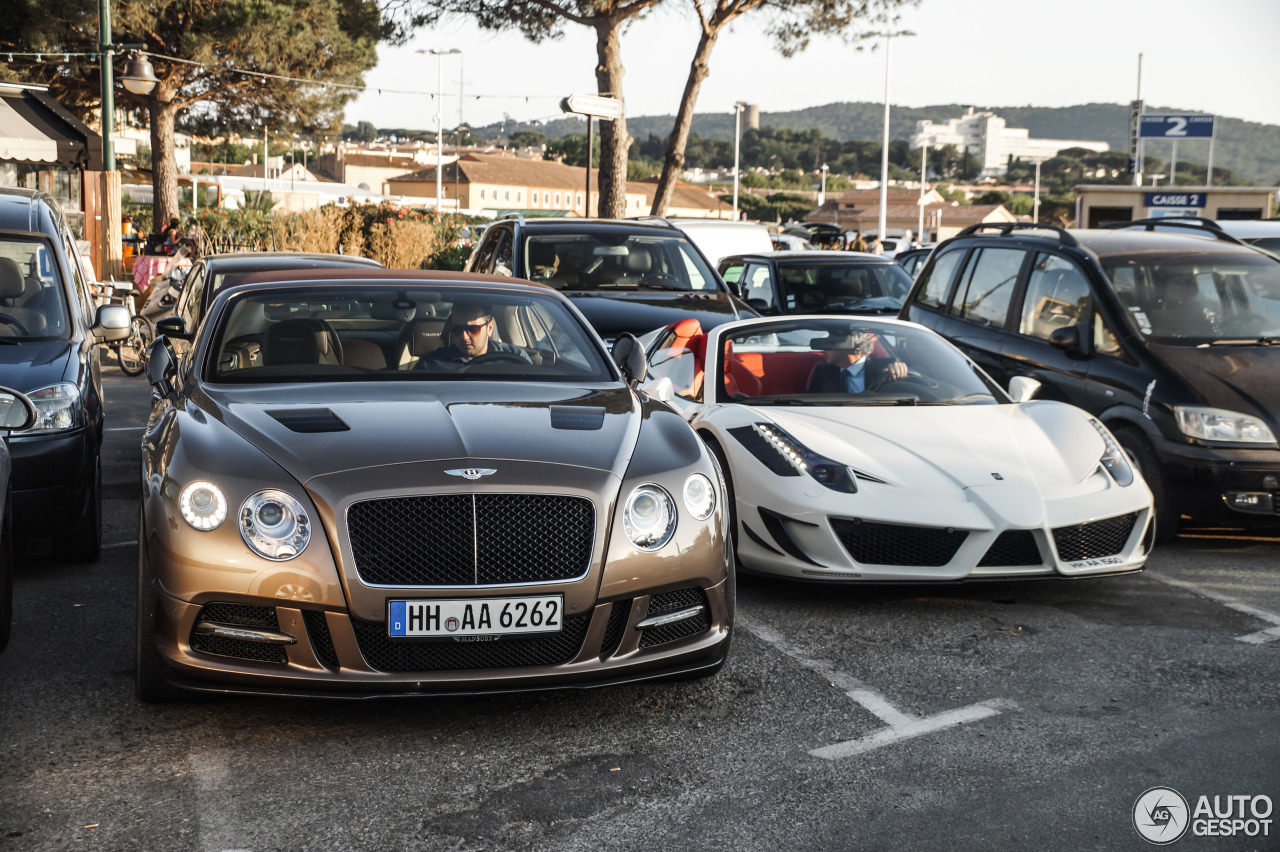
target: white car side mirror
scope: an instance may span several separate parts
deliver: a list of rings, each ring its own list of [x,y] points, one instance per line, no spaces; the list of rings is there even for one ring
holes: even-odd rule
[[[640,385],[641,389],[650,395],[665,403],[670,403],[675,397],[674,385],[670,377],[665,376],[645,383]]]
[[[1009,382],[1009,394],[1015,402],[1020,403],[1032,400],[1041,387],[1041,382],[1024,376],[1013,376]]]

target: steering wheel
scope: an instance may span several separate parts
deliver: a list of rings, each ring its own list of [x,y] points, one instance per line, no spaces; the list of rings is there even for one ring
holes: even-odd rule
[[[939,383],[915,370],[909,369],[906,375],[900,378],[893,378],[886,368],[880,379],[871,390],[878,393],[884,387],[900,382],[908,382],[914,380],[913,384],[922,385],[930,389],[941,387]]]
[[[498,363],[507,362],[528,365],[528,361],[516,354],[504,352],[490,352],[472,359],[464,364],[461,368],[463,372],[474,366],[481,365],[488,363]]]
[[[30,336],[31,332],[23,323],[16,319],[7,315],[0,314],[0,323],[8,324],[18,330],[18,333],[23,336]]]
[[[669,273],[658,272],[644,275],[637,284],[641,287],[658,287],[666,289],[685,289],[685,285],[679,278],[674,275]]]

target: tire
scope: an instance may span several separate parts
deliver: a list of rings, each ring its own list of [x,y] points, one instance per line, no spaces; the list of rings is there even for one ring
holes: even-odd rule
[[[0,529],[0,588],[0,651],[4,650],[8,643],[11,635],[13,598],[14,563],[10,499],[6,499],[2,529]]]
[[[1156,526],[1155,542],[1164,542],[1172,539],[1178,530],[1179,516],[1172,509],[1160,461],[1150,443],[1136,428],[1128,426],[1114,428],[1113,433],[1117,441],[1146,481],[1153,495]]]
[[[135,316],[131,319],[129,335],[115,347],[120,368],[127,376],[137,376],[146,370],[148,350],[155,337],[155,327],[151,320],[142,316]]]
[[[137,581],[135,653],[135,693],[140,701],[148,703],[161,703],[175,701],[182,695],[181,691],[171,685],[165,675],[167,669],[156,650],[153,637],[157,602],[157,595],[153,584],[145,549],[145,536],[140,511],[138,534],[139,539]]]
[[[64,536],[55,536],[52,540],[53,555],[57,560],[79,564],[95,563],[100,559],[101,553],[102,484],[101,473],[101,460],[100,455],[95,461],[93,482],[84,512],[75,528]]]

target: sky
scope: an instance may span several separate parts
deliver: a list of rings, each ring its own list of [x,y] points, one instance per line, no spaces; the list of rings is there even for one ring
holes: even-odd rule
[[[890,57],[890,103],[911,106],[952,103],[986,106],[1065,106],[1090,102],[1126,103],[1137,96],[1139,52],[1144,55],[1142,96],[1147,103],[1280,125],[1280,49],[1280,0],[959,0],[924,0],[903,10],[896,28],[914,31],[916,36],[893,39]],[[515,32],[485,33],[463,21],[421,31],[404,47],[379,47],[379,65],[364,77],[369,90],[346,107],[345,122],[369,121],[383,128],[435,129],[434,92],[443,88],[443,126],[484,125],[510,117],[522,122],[560,117],[559,99],[572,93],[595,93],[594,32],[570,23],[563,38],[536,46]],[[696,111],[731,113],[735,100],[758,104],[764,113],[849,101],[883,102],[886,66],[884,49],[862,50],[833,38],[814,39],[807,51],[791,59],[781,57],[748,14],[717,43]],[[675,114],[698,35],[687,0],[669,0],[647,18],[628,27],[622,38],[625,108],[628,116]],[[420,55],[416,49],[462,49],[462,55]]]

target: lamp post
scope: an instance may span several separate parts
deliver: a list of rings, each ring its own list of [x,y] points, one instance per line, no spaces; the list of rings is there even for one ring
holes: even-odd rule
[[[825,203],[826,186],[827,177],[829,170],[828,164],[823,163],[821,167],[821,186],[818,198],[818,205],[820,206]]]
[[[1040,190],[1041,160],[1035,161],[1035,173],[1033,209],[1033,224],[1038,224],[1038,216],[1040,205]]]
[[[443,110],[443,55],[461,54],[461,50],[453,48],[447,50],[439,48],[417,50],[420,54],[436,55],[438,60],[438,80],[436,104],[437,158],[436,181],[436,207],[438,212],[441,208],[443,189],[443,132],[442,128]]]
[[[885,83],[881,182],[880,191],[880,208],[878,237],[882,242],[886,236],[887,224],[887,209],[888,155],[890,128],[890,46],[892,37],[910,37],[916,34],[911,30],[898,30],[896,31],[877,31],[865,34],[864,38],[883,38],[885,43]]]
[[[735,121],[734,169],[733,200],[733,218],[735,222],[740,219],[739,204],[739,178],[740,132],[741,114],[747,103],[742,101],[738,101],[734,103]]]
[[[924,216],[925,196],[926,190],[925,185],[927,169],[927,156],[928,144],[922,140],[921,145],[921,167],[920,194],[918,202],[918,224],[916,237],[922,244],[926,241],[923,235],[924,231]]]

